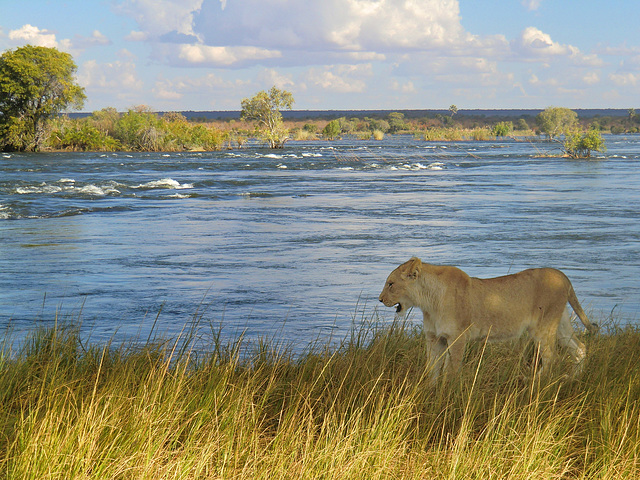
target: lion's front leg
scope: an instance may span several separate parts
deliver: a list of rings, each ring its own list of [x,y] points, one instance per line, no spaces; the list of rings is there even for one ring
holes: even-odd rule
[[[429,373],[431,384],[434,384],[437,380],[447,360],[447,343],[444,338],[436,336],[436,334],[430,331],[425,332],[426,340],[427,369],[429,369]]]
[[[448,374],[454,375],[458,373],[462,364],[466,343],[466,337],[462,335],[455,339],[447,339],[448,349],[447,348],[448,357],[448,361],[445,367]]]

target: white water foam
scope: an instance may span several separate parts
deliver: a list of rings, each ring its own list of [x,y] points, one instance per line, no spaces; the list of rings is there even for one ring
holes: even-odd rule
[[[106,192],[101,188],[95,185],[88,185],[78,189],[79,193],[87,195],[98,196],[105,196]]]
[[[11,218],[11,211],[9,207],[4,205],[0,204],[0,219],[7,219]]]
[[[22,195],[31,194],[54,194],[62,192],[73,193],[77,193],[85,195],[101,196],[110,195],[117,195],[121,193],[116,187],[117,183],[113,182],[103,187],[91,184],[81,187],[75,186],[76,180],[68,178],[64,178],[57,182],[63,185],[52,185],[45,183],[38,185],[19,187],[15,188],[15,193]]]
[[[62,187],[57,186],[53,185],[49,185],[45,183],[40,184],[42,185],[37,186],[17,187],[15,191],[18,194],[38,194],[42,193],[49,194],[61,192],[63,190]]]
[[[190,189],[194,187],[193,184],[186,183],[182,184],[175,180],[170,178],[163,178],[163,179],[152,181],[131,188],[140,189],[151,189],[158,188],[175,189],[177,190],[182,189]]]
[[[444,163],[440,162],[434,162],[427,165],[419,162],[409,163],[402,164],[398,166],[392,166],[388,169],[394,171],[401,170],[419,171],[422,170],[444,170],[446,167]]]

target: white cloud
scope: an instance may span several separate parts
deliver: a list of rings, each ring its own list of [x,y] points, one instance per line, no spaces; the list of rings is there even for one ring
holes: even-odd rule
[[[594,85],[599,83],[600,81],[600,77],[598,73],[596,72],[587,72],[583,77],[583,82],[588,85]]]
[[[35,26],[28,24],[26,24],[19,29],[9,31],[9,39],[18,42],[22,42],[37,46],[53,48],[58,48],[59,44],[54,33],[50,32],[47,30],[42,30]]]
[[[640,74],[636,74],[629,72],[625,73],[618,73],[610,74],[609,78],[615,85],[620,86],[634,86],[639,83],[640,79]]]
[[[136,20],[138,24],[125,40],[150,43],[153,62],[172,66],[214,69],[225,78],[243,78],[243,86],[200,87],[222,101],[219,91],[232,92],[235,99],[274,84],[319,103],[333,97],[336,103],[348,98],[351,106],[376,103],[388,92],[396,98],[424,102],[438,102],[445,96],[464,95],[455,102],[463,105],[465,97],[475,105],[486,105],[487,99],[498,100],[492,106],[504,106],[517,90],[529,105],[541,101],[541,106],[567,92],[575,99],[580,95],[592,103],[589,93],[606,83],[629,88],[640,80],[640,47],[623,45],[624,63],[617,59],[618,72],[614,72],[611,47],[586,52],[570,40],[556,41],[555,34],[530,25],[514,38],[507,38],[498,31],[493,35],[475,35],[462,27],[459,0],[326,0],[311,2],[296,0],[111,0],[117,3],[116,10]],[[157,80],[153,92],[156,98],[176,102],[187,102],[198,95],[193,84],[182,78],[178,80]],[[519,0],[523,7],[533,12],[548,5],[541,0]],[[501,98],[500,91],[512,94]]]
[[[125,15],[133,17],[144,32],[151,36],[157,37],[169,32],[175,32],[184,35],[195,35],[193,29],[193,16],[201,7],[203,0],[125,0],[116,6],[116,11]]]
[[[256,61],[281,57],[283,55],[278,51],[265,49],[263,48],[246,46],[231,47],[209,46],[196,44],[194,45],[184,44],[179,47],[178,58],[188,64],[212,66],[229,66],[248,61]]]
[[[148,40],[148,34],[144,32],[138,31],[131,31],[125,38],[125,40],[133,42],[140,42]]]
[[[161,100],[181,100],[185,95],[175,90],[171,90],[161,83],[156,85],[152,91],[155,97]]]
[[[347,0],[347,10],[346,15],[334,18],[334,23],[327,26],[333,27],[334,38],[339,38],[340,29],[346,24],[346,42],[355,44],[357,50],[367,49],[381,51],[399,49],[431,49],[466,41],[471,37],[461,27],[458,0],[381,0],[375,3],[363,0]],[[332,7],[339,11],[339,2],[334,1]]]
[[[320,2],[301,2],[297,0],[224,0],[218,1],[184,0],[123,0],[118,10],[135,18],[141,30],[129,34],[128,39],[137,41],[145,39],[152,42],[156,59],[173,66],[236,67],[257,64],[292,66],[350,64],[392,61],[401,53],[447,56],[508,56],[510,47],[504,35],[482,36],[471,35],[462,27],[458,0],[324,0]]]
[[[560,87],[560,82],[555,78],[548,78],[542,81],[536,74],[532,74],[529,80],[529,84],[533,86],[544,87]]]
[[[522,0],[521,2],[528,10],[532,11],[537,10],[542,2],[542,0]]]
[[[91,37],[85,37],[77,34],[71,42],[71,48],[81,50],[92,47],[97,46],[106,46],[112,43],[107,37],[98,30],[93,30]]]
[[[247,82],[239,79],[227,80],[218,75],[211,73],[200,77],[186,76],[181,76],[171,79],[161,78],[156,81],[152,92],[155,99],[167,102],[182,110],[187,104],[198,105],[194,109],[201,110],[212,108],[238,109],[241,96],[250,94],[256,89]],[[205,103],[201,102],[203,98],[207,99]]]
[[[373,52],[349,52],[341,55],[341,56],[348,61],[359,62],[382,61],[386,60],[387,56],[384,54]]]
[[[361,65],[345,65],[329,66],[322,68],[311,67],[304,75],[303,78],[305,85],[336,93],[363,93],[367,88],[367,84],[365,80],[373,76],[371,64],[363,64]]]
[[[249,46],[271,50],[330,50],[344,52],[363,52],[378,54],[399,49],[431,49],[468,41],[473,38],[461,27],[458,0],[324,0],[320,2],[301,2],[297,0],[230,0],[218,2],[205,2],[198,0],[124,0],[117,10],[134,18],[142,31],[151,38],[166,41],[175,40],[180,35],[194,37],[200,44],[214,47],[233,46]]]
[[[405,94],[410,94],[416,92],[416,87],[412,81],[403,81],[393,80],[391,86],[392,90],[398,91]]]
[[[520,44],[519,46],[525,51],[535,56],[558,55],[564,55],[569,53],[569,48],[565,46],[556,43],[552,41],[550,35],[546,34],[540,30],[534,27],[528,27],[521,33]]]
[[[81,67],[78,74],[78,80],[80,84],[88,90],[94,89],[107,90],[120,94],[125,94],[126,92],[141,91],[143,84],[136,71],[136,66],[128,52],[124,51],[121,54],[122,59],[114,62],[100,63],[94,60],[90,60],[84,63]]]
[[[601,66],[602,62],[597,55],[589,55],[583,54],[576,46],[561,44],[553,41],[550,35],[543,32],[539,29],[534,27],[528,27],[521,33],[520,37],[512,42],[512,47],[514,54],[519,55],[521,60],[530,61],[550,61],[558,59],[569,60],[575,64],[589,66]]]
[[[107,37],[98,30],[94,30],[90,36],[75,35],[73,39],[62,39],[58,40],[55,33],[47,30],[41,29],[36,26],[27,24],[20,28],[9,32],[9,38],[17,44],[28,44],[51,48],[56,48],[71,53],[74,57],[80,54],[86,49],[97,46],[106,46],[112,43]]]
[[[257,77],[258,82],[259,82],[267,87],[275,86],[281,89],[289,89],[295,85],[294,81],[289,75],[284,75],[275,69],[271,68],[270,69],[266,69],[259,73]]]

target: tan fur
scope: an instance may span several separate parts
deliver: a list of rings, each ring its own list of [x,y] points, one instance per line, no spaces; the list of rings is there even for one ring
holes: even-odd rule
[[[417,258],[413,258],[395,269],[389,276],[378,299],[388,307],[397,306],[398,314],[405,314],[410,307],[419,307],[423,314],[424,330],[427,339],[429,362],[433,364],[433,378],[435,379],[443,367],[456,372],[461,363],[466,343],[475,339],[504,340],[517,338],[527,332],[539,347],[543,367],[553,360],[556,342],[567,347],[579,369],[585,356],[585,345],[576,337],[570,322],[569,303],[584,325],[592,332],[598,328],[590,322],[578,301],[570,281],[561,271],[549,268],[528,269],[515,274],[487,279],[472,278],[458,268],[451,266],[439,266],[423,263]]]

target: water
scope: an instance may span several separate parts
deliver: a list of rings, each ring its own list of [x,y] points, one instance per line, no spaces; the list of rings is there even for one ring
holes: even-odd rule
[[[625,321],[638,321],[640,306],[640,210],[639,137],[606,136],[608,152],[588,161],[534,157],[553,146],[544,143],[490,142],[429,143],[395,135],[381,142],[355,141],[289,143],[283,152],[253,146],[241,150],[206,153],[107,153],[0,154],[0,328],[10,328],[18,337],[40,324],[53,322],[57,314],[82,320],[83,332],[97,342],[147,336],[157,318],[156,330],[173,338],[194,318],[223,328],[223,334],[232,337],[245,330],[247,339],[268,336],[305,345],[318,337],[343,338],[353,323],[379,315],[383,321],[393,319],[393,310],[378,306],[377,297],[390,270],[415,255],[430,263],[457,265],[473,276],[488,277],[511,273],[533,266],[554,266],[568,273],[584,307],[597,319],[611,314]]]

